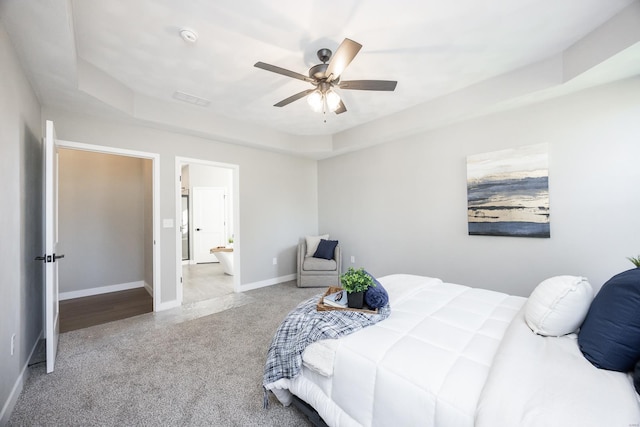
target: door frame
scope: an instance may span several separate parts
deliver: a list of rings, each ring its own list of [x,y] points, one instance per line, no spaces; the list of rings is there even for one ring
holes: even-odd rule
[[[191,259],[191,230],[190,232],[191,223],[190,214],[191,216],[190,199],[190,195],[186,194],[181,194],[181,203],[183,203],[185,197],[187,200],[187,258],[185,261],[183,248],[182,243],[182,234],[181,237],[181,246],[180,248],[182,263],[187,262]],[[183,222],[182,221],[184,213],[184,206],[185,205],[181,204],[180,228],[181,235],[182,233]]]
[[[161,287],[161,255],[160,211],[160,154],[126,149],[62,140],[58,140],[58,147],[68,149],[138,158],[152,160],[152,168],[153,228],[153,297],[153,308],[154,312],[162,310]]]
[[[182,166],[186,164],[195,164],[232,170],[232,187],[231,191],[233,212],[232,212],[234,232],[233,255],[234,268],[233,283],[233,289],[235,293],[240,292],[241,274],[241,261],[240,231],[239,186],[239,165],[185,157],[181,157],[175,156],[175,196],[176,218],[181,218],[181,182]],[[179,305],[181,305],[183,301],[182,264],[181,254],[176,254],[176,293]],[[176,240],[176,248],[181,248],[181,235],[178,231],[175,236]]]

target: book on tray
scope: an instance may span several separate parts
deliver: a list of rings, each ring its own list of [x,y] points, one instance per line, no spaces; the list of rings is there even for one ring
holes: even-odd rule
[[[347,308],[347,300],[348,300],[346,291],[340,289],[340,291],[332,293],[328,295],[323,298],[323,303],[326,305],[341,308]]]

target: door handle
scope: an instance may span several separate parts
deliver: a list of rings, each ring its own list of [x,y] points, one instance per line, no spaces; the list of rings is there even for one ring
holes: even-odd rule
[[[38,256],[33,259],[37,261],[42,261],[46,263],[51,262],[55,262],[55,260],[60,259],[65,257],[65,255],[64,254],[60,255],[53,254],[53,256],[50,255]]]
[[[200,228],[196,228],[196,231],[201,231],[201,229]]]

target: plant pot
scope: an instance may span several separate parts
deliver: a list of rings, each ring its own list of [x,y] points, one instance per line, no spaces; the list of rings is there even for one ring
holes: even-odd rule
[[[348,307],[352,308],[361,309],[363,308],[364,298],[364,292],[353,292],[351,293],[347,293],[347,297],[348,299],[347,303]]]

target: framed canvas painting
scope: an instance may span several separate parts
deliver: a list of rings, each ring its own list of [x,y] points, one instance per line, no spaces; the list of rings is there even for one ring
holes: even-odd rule
[[[528,146],[468,156],[467,165],[468,230],[470,235],[533,237],[546,238],[550,236],[548,176],[548,144],[537,144]]]

